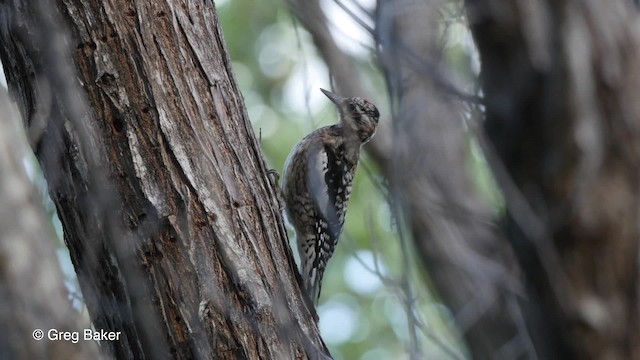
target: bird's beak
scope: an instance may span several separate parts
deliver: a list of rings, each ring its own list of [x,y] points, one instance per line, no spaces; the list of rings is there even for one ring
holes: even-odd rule
[[[331,92],[324,89],[320,89],[333,103],[339,106],[342,102],[343,100],[343,98]]]

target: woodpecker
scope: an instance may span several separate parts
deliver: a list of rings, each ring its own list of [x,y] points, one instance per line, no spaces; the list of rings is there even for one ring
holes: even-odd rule
[[[282,193],[285,203],[287,216],[296,231],[297,246],[300,257],[300,269],[304,283],[305,290],[316,307],[320,295],[321,283],[326,266],[336,247],[343,226],[361,147],[373,137],[377,128],[379,113],[376,107],[369,101],[359,97],[343,98],[324,89],[319,89],[337,106],[339,113],[339,120],[336,124],[318,129],[304,137],[292,150],[285,164]]]

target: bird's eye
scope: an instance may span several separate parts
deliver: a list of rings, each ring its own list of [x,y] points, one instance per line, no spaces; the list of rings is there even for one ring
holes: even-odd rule
[[[348,112],[353,114],[354,113],[356,112],[356,108],[354,104],[353,103],[349,103],[347,107]]]

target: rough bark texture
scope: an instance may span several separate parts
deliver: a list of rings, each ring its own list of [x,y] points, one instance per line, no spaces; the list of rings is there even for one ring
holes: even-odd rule
[[[540,302],[539,322],[543,325],[552,352],[548,358],[577,359],[640,359],[640,325],[638,259],[640,183],[638,177],[640,158],[640,107],[637,97],[640,92],[640,47],[638,13],[631,2],[620,0],[607,2],[589,1],[489,1],[467,0],[469,21],[481,55],[483,91],[486,97],[486,127],[489,139],[511,180],[503,176],[499,179],[505,191],[508,210],[506,226],[530,285],[529,297]]]
[[[275,194],[233,76],[212,2],[169,1],[57,1],[58,13],[29,1],[14,0],[0,5],[3,22],[0,51],[11,91],[19,104],[64,227],[66,240],[95,328],[124,332],[122,341],[101,343],[108,354],[122,359],[165,358],[322,358],[328,355],[298,287],[295,270]],[[56,21],[59,15],[71,35],[66,43]],[[73,50],[72,62],[66,55],[67,46]],[[79,80],[83,91],[74,91]],[[89,107],[81,105],[86,97]]]

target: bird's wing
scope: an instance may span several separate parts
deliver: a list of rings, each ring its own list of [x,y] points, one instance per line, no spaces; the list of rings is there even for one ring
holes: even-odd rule
[[[315,151],[310,151],[307,161],[307,173],[306,182],[315,214],[314,235],[315,241],[299,243],[302,259],[305,285],[313,302],[317,303],[321,288],[322,277],[327,262],[333,253],[342,230],[353,173],[353,169],[344,159],[344,149],[339,147],[336,149],[326,144],[320,143]]]
[[[351,183],[353,177],[352,166],[345,161],[344,156],[344,148],[340,146],[335,149],[328,145],[324,144],[319,150],[313,152],[313,158],[309,159],[307,171],[307,179],[308,189],[314,208],[318,214],[318,218],[324,220],[327,233],[330,237],[332,242],[336,242],[342,230]]]

